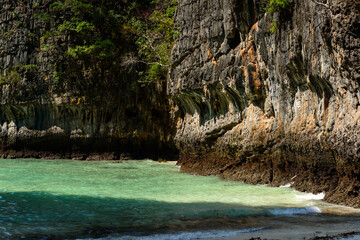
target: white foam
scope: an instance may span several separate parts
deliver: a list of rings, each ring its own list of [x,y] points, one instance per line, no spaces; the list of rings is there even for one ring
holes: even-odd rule
[[[305,194],[297,195],[296,194],[296,198],[304,200],[323,200],[325,196],[325,193],[314,194],[310,193],[303,193]]]
[[[279,215],[286,216],[292,215],[307,214],[314,214],[321,213],[321,210],[317,207],[313,206],[311,207],[297,208],[293,208],[275,209],[269,211],[269,212],[274,215],[279,216]]]
[[[111,237],[111,236],[104,238],[100,238],[99,240],[135,240],[155,240],[153,239],[160,240],[179,240],[202,239],[219,238],[230,237],[234,237],[242,233],[254,232],[257,231],[265,229],[265,227],[260,227],[256,228],[253,228],[237,230],[228,230],[230,231],[222,230],[199,231],[193,232],[183,232],[176,234],[157,234],[146,236],[131,236]],[[91,240],[89,239],[83,239],[86,240]]]
[[[293,183],[290,183],[280,186],[280,188],[290,188],[292,184]]]

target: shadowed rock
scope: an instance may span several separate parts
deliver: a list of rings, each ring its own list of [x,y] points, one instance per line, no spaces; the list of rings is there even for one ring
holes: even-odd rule
[[[326,201],[360,207],[360,111],[359,107],[360,85],[360,57],[359,4],[352,1],[331,1],[326,5],[313,1],[294,1],[289,7],[272,17],[262,11],[263,1],[232,1],[218,0],[210,1],[184,0],[179,2],[175,23],[180,29],[180,36],[173,49],[172,64],[168,89],[177,105],[172,114],[178,125],[175,142],[181,153],[179,164],[185,172],[219,175],[226,179],[238,180],[254,184],[266,184],[277,186],[291,182],[293,187],[303,191],[326,192]],[[279,28],[273,33],[269,32],[272,21],[277,21]]]

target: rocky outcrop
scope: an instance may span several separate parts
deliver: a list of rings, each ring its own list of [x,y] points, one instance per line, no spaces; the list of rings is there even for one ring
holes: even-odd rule
[[[2,125],[0,129],[0,158],[34,158],[71,159],[83,160],[140,159],[149,157],[156,159],[160,157],[165,159],[176,157],[176,152],[171,144],[171,128],[167,125],[166,108],[161,111],[156,110],[156,105],[152,108],[139,100],[137,101],[120,104],[98,106],[94,105],[65,103],[59,104],[44,104],[32,103],[12,105],[8,104],[0,106]]]
[[[180,152],[180,163],[182,171],[207,175],[214,174],[230,180],[238,180],[254,184],[266,184],[277,186],[291,182],[292,186],[303,191],[326,192],[326,201],[360,207],[360,21],[360,4],[356,1],[324,0],[295,0],[285,9],[272,16],[262,11],[263,1],[244,0],[180,0],[175,21],[180,30],[180,37],[172,51],[172,65],[168,90],[174,101],[172,116],[177,122],[176,145]],[[272,34],[270,27],[272,22],[277,22],[278,28]]]
[[[83,57],[71,58],[65,54],[67,44],[82,42],[82,34],[65,34],[51,37],[58,29],[59,23],[74,16],[70,9],[57,12],[50,6],[53,1],[43,0],[5,0],[0,2],[0,158],[22,158],[26,157],[49,158],[98,159],[120,159],[152,157],[152,158],[176,156],[176,150],[172,144],[171,137],[173,132],[168,113],[169,109],[165,81],[142,86],[139,82],[137,74],[130,69],[125,69],[121,64],[122,56],[135,49],[134,42],[112,29],[109,23],[101,28],[104,39],[110,38],[116,45],[115,53],[108,58],[96,58],[92,55]],[[121,11],[122,2],[100,1],[90,1],[96,7],[112,7],[116,11]],[[49,51],[53,46],[57,46],[56,51]]]

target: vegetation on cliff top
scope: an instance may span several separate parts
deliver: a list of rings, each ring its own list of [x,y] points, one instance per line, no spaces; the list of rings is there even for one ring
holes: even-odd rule
[[[144,71],[138,71],[142,82],[152,82],[158,79],[166,79],[168,68],[170,65],[170,60],[171,50],[178,33],[173,27],[174,23],[174,16],[177,4],[177,0],[155,0],[151,2],[151,6],[146,10],[141,9],[141,7],[138,2],[133,2],[128,9],[129,13],[135,12],[135,14],[130,14],[124,15],[124,31],[132,33],[135,37],[137,46],[138,46],[137,56],[130,54],[123,58],[123,66],[130,68],[134,67],[139,63],[143,63],[147,66]]]
[[[67,68],[62,64],[68,61],[83,64],[90,61],[102,67],[96,72],[110,68],[112,63],[121,63],[122,67],[129,71],[137,72],[141,82],[150,83],[167,77],[167,68],[170,62],[171,49],[177,33],[173,29],[173,19],[177,0],[146,0],[133,2],[129,4],[118,4],[104,3],[94,0],[62,0],[60,1],[51,1],[50,8],[51,17],[46,13],[38,14],[40,19],[51,22],[57,27],[48,31],[41,37],[41,50],[48,52],[61,54],[59,61],[54,64],[54,82],[59,82],[64,75],[63,70]],[[131,42],[136,44],[131,46]]]

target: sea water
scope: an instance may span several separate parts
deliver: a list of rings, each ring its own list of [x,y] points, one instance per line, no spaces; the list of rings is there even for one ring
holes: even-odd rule
[[[353,213],[355,210],[325,203],[320,199],[324,196],[301,193],[287,187],[277,188],[249,185],[239,182],[224,181],[215,176],[197,176],[181,173],[175,163],[160,163],[149,160],[116,162],[108,161],[92,162],[65,160],[41,160],[27,159],[17,160],[1,159],[0,164],[0,239],[13,239],[26,238],[30,239],[63,238],[76,239],[95,238],[132,239],[192,239],[235,236],[247,232],[254,232],[273,227],[272,223],[279,217],[293,216],[306,222],[308,216],[327,214],[331,213],[333,218],[348,211]],[[350,221],[359,221],[357,217]]]

